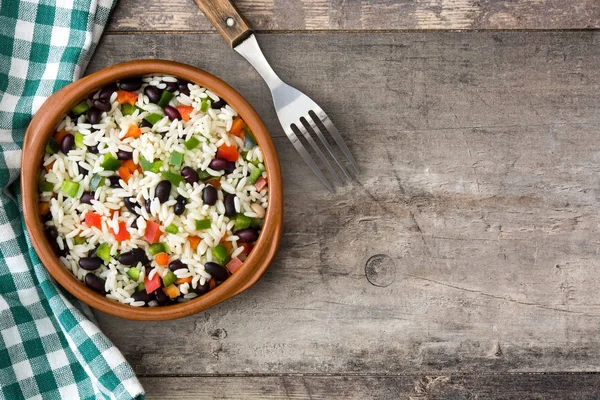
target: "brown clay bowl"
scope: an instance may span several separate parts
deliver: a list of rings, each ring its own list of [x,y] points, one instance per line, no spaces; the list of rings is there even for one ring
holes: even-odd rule
[[[64,288],[81,301],[103,312],[124,318],[140,320],[165,320],[183,317],[199,312],[226,300],[250,287],[261,277],[275,256],[282,232],[283,201],[281,172],[277,155],[268,131],[255,111],[242,96],[226,83],[205,71],[179,63],[157,60],[141,60],[120,64],[103,69],[63,88],[48,99],[34,117],[26,132],[23,149],[21,180],[23,210],[26,226],[38,255],[49,272]],[[269,178],[268,206],[264,226],[253,250],[242,266],[227,280],[206,294],[186,302],[160,307],[132,307],[109,299],[91,290],[63,266],[46,239],[38,209],[38,182],[45,145],[68,110],[93,91],[120,79],[142,76],[153,73],[171,75],[206,87],[218,95],[234,108],[250,127],[262,149]]]

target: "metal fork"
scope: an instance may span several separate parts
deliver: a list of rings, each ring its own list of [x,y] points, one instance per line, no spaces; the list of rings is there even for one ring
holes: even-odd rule
[[[315,140],[315,134],[326,150],[336,163],[346,178],[351,179],[351,175],[334,149],[325,136],[324,131],[328,132],[348,161],[355,173],[359,174],[359,167],[339,132],[325,112],[310,98],[298,90],[283,82],[275,73],[265,58],[257,42],[252,30],[231,1],[227,0],[195,0],[202,11],[233,49],[245,58],[258,72],[270,88],[277,115],[285,133],[299,154],[327,188],[333,192],[333,187],[298,136],[299,135],[304,138],[318,158],[324,164],[336,181],[343,183],[338,174]]]

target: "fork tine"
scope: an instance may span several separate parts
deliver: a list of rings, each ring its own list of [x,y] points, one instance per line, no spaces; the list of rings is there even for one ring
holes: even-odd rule
[[[285,132],[295,148],[300,155],[303,159],[308,165],[311,169],[319,178],[324,185],[328,188],[330,192],[334,193],[334,190],[330,183],[316,164],[304,146],[300,141],[297,136],[289,126],[284,128]]]
[[[332,166],[320,149],[301,121],[292,125],[292,127],[295,126],[301,133],[307,141],[311,146],[321,161],[326,165],[328,169],[335,178],[336,181],[340,184],[342,183],[340,179],[334,170]]]
[[[341,135],[330,119],[326,114],[319,106],[315,107],[316,111],[317,112],[313,111],[327,129],[336,142],[350,162],[356,173],[358,174],[360,173],[359,168],[349,149],[345,143]]]
[[[305,118],[301,118],[301,121],[306,127],[306,122],[309,126],[314,131],[328,151],[331,156],[332,157],[348,179],[352,179],[347,170],[336,155],[333,150],[329,143],[324,136],[319,128],[313,120],[313,117],[309,115]]]

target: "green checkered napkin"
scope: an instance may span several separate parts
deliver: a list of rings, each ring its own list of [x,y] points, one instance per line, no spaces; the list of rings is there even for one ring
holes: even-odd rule
[[[0,186],[3,190],[0,194],[0,399],[43,399],[111,398],[120,399],[143,398],[143,390],[134,373],[119,351],[90,320],[93,316],[87,307],[81,305],[58,289],[39,260],[24,229],[19,201],[20,193],[18,182],[21,148],[26,128],[33,114],[52,93],[80,77],[99,39],[114,4],[114,0],[0,0]]]

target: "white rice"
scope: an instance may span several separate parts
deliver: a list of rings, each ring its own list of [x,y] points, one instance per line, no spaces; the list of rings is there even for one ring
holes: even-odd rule
[[[100,124],[90,125],[83,116],[73,119],[67,115],[59,124],[57,131],[78,132],[83,136],[84,147],[74,148],[66,155],[61,152],[45,156],[43,164],[49,171],[43,170],[44,179],[53,185],[53,191],[40,192],[40,201],[48,202],[52,217],[45,225],[58,229],[57,247],[68,252],[60,261],[82,282],[89,272],[79,266],[79,261],[104,242],[110,246],[111,260],[92,272],[105,281],[106,297],[136,307],[145,306],[145,301],[135,301],[132,296],[148,271],[141,264],[135,265],[140,272],[138,280],[131,279],[126,272],[130,267],[120,264],[115,258],[118,254],[137,248],[146,249],[150,264],[149,280],[156,276],[165,277],[170,269],[158,265],[149,252],[149,244],[144,238],[149,218],[159,223],[163,232],[160,241],[170,249],[170,261],[180,258],[188,267],[174,271],[177,279],[191,278],[191,283],[186,282],[176,285],[181,295],[178,301],[186,301],[199,295],[193,291],[200,285],[204,285],[211,277],[204,269],[204,264],[214,260],[213,249],[220,243],[230,243],[232,248],[231,257],[243,257],[244,248],[236,242],[240,239],[233,233],[235,217],[226,217],[223,192],[235,194],[234,204],[236,212],[251,218],[264,218],[267,201],[267,188],[257,191],[255,185],[249,181],[249,175],[257,168],[265,169],[263,155],[258,146],[245,148],[243,140],[228,133],[237,114],[228,104],[218,110],[210,108],[205,112],[201,111],[202,101],[219,101],[217,94],[197,85],[189,84],[190,96],[177,92],[169,104],[175,107],[181,104],[194,106],[189,121],[171,120],[166,116],[149,128],[143,128],[140,138],[124,138],[131,126],[139,126],[150,113],[164,114],[163,109],[150,101],[143,89],[149,85],[164,89],[167,83],[179,81],[175,77],[161,76],[144,77],[133,115],[123,115],[115,92],[110,96],[111,110],[103,113]],[[117,188],[102,186],[96,190],[90,205],[79,201],[84,191],[89,191],[93,173],[106,178],[117,173],[101,168],[104,155],[109,153],[116,157],[119,150],[132,152],[134,163],[139,164],[142,157],[149,161],[162,161],[160,172],[167,171],[179,173],[181,169],[169,165],[171,154],[176,151],[183,154],[183,166],[201,169],[220,180],[217,204],[208,207],[202,200],[202,192],[206,185],[202,180],[190,185],[184,181],[172,189],[170,199],[162,204],[154,197],[156,186],[164,179],[160,173],[135,171],[127,183],[121,179]],[[238,146],[240,152],[247,151],[245,158],[240,156],[232,173],[225,175],[208,167],[222,144]],[[77,194],[73,199],[61,191],[62,183],[67,180],[79,183]],[[84,215],[94,212],[102,216],[101,228],[87,226]],[[176,196],[183,196],[187,202],[184,215],[174,215]],[[122,222],[131,238],[119,243],[113,235],[120,233]],[[125,207],[124,198],[132,197],[139,205],[135,209],[137,216]],[[196,231],[196,220],[211,220],[211,229]],[[190,151],[183,143],[193,137],[200,141],[200,145]],[[198,236],[201,240],[196,250],[192,250],[188,240],[189,236]],[[178,226],[178,233],[170,234],[163,231],[171,224]],[[87,150],[90,146],[98,146],[97,155]],[[79,173],[81,167],[91,172],[85,175]],[[146,211],[145,202],[150,199],[150,212]],[[153,299],[147,305],[156,306],[157,302]]]

